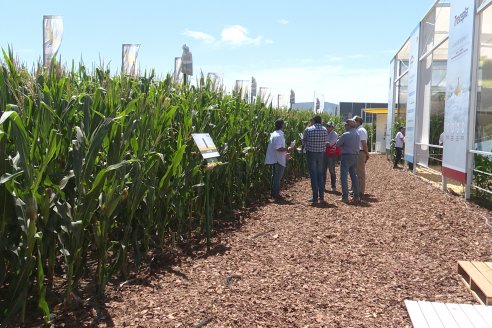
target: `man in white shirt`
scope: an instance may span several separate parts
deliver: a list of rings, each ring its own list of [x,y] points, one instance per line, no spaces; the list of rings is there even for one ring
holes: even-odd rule
[[[400,161],[402,157],[403,150],[403,146],[405,141],[404,133],[405,131],[405,127],[400,127],[395,137],[395,146],[396,154],[393,168],[397,168],[397,165]]]
[[[287,156],[290,151],[290,147],[288,148],[286,147],[285,138],[284,134],[282,130],[284,127],[284,121],[281,119],[277,119],[275,123],[275,131],[271,133],[270,140],[268,146],[265,160],[265,164],[272,165],[271,191],[271,195],[274,199],[278,200],[282,198],[280,195],[280,181],[283,175],[286,166]]]
[[[367,130],[363,127],[362,122],[363,124],[363,119],[359,116],[354,116],[353,119],[356,123],[357,127],[356,128],[360,138],[359,153],[357,160],[357,165],[356,170],[359,182],[359,193],[360,197],[363,197],[365,193],[366,180],[366,176],[365,169],[366,163],[369,158],[368,145],[367,146],[368,135]]]

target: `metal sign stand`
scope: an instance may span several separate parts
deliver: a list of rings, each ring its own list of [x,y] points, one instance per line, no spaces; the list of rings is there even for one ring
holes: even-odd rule
[[[219,166],[223,166],[229,163],[223,163],[218,161],[218,157],[214,157],[206,159],[207,164],[204,168],[205,178],[204,185],[205,183],[205,207],[206,217],[205,228],[207,244],[207,252],[210,251],[211,237],[212,217],[210,209],[210,175],[213,169]]]

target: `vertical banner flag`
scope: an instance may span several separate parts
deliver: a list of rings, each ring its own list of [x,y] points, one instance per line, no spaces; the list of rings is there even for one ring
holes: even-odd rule
[[[313,108],[313,112],[316,114],[318,114],[323,113],[324,109],[324,95],[316,92],[314,92]]]
[[[174,68],[173,78],[175,83],[180,83],[181,81],[181,76],[182,58],[180,57],[175,57]]]
[[[268,87],[260,87],[259,91],[259,95],[261,103],[268,107],[270,106],[272,102],[271,91]]]
[[[247,80],[236,80],[235,89],[236,94],[240,95],[241,99],[247,100],[248,98],[248,85],[249,81]]]
[[[407,162],[414,163],[414,150],[415,128],[417,97],[418,74],[419,60],[420,27],[420,22],[412,33],[409,40],[410,44],[408,74],[408,89],[406,116],[405,150],[405,159]]]
[[[60,47],[63,35],[63,21],[61,16],[45,15],[47,16],[43,16],[43,66],[48,66],[56,55]]]
[[[386,134],[386,151],[389,152],[391,148],[391,141],[393,137],[392,134],[392,130],[394,119],[394,103],[395,85],[394,81],[395,75],[395,60],[393,59],[390,64],[389,82],[389,86],[388,109],[387,119]]]
[[[222,80],[220,75],[216,73],[209,72],[207,75],[207,79],[209,80],[211,84],[213,89],[217,91],[222,88]]]
[[[135,76],[139,72],[138,57],[138,53],[140,44],[122,44],[122,73],[126,75],[130,75]]]
[[[290,108],[292,108],[292,107],[295,102],[295,93],[291,88],[290,93]]]
[[[446,92],[443,148],[443,164],[442,171],[445,176],[466,184],[467,154],[468,156],[468,136],[471,96],[474,22],[475,18],[475,0],[453,0],[451,8],[451,19],[449,31],[449,45],[446,84]]]
[[[182,57],[182,64],[181,68],[183,74],[191,76],[193,75],[193,63],[192,54],[189,50],[189,48],[185,43],[182,48],[183,50]]]
[[[255,78],[253,76],[251,79],[251,101],[252,103],[256,101],[255,100],[257,92],[257,83]]]

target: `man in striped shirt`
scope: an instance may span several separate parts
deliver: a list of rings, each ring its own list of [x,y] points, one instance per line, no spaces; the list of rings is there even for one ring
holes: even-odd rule
[[[307,162],[311,181],[312,193],[311,203],[324,202],[324,177],[323,173],[324,165],[324,154],[328,140],[328,133],[326,128],[322,124],[322,117],[318,115],[313,118],[313,125],[312,125],[305,129],[303,136],[303,146],[306,151],[307,157]]]

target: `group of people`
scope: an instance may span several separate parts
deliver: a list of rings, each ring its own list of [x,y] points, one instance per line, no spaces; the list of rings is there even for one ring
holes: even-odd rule
[[[307,127],[302,135],[302,149],[306,154],[312,190],[312,196],[309,203],[325,203],[325,187],[329,173],[332,192],[336,192],[336,172],[335,167],[338,160],[340,160],[340,175],[342,202],[349,202],[349,194],[353,195],[353,201],[358,202],[365,194],[366,181],[365,166],[370,157],[367,144],[368,135],[366,129],[362,126],[363,120],[359,115],[345,121],[345,132],[340,136],[336,133],[334,122],[328,122],[325,127],[322,123],[322,117],[317,115],[313,117],[311,125]],[[271,183],[271,196],[276,200],[282,199],[280,192],[280,183],[288,158],[293,150],[293,146],[287,148],[283,131],[285,123],[281,118],[275,122],[275,130],[271,135],[267,150],[265,163],[273,167]],[[349,193],[348,178],[349,174],[352,182],[352,191]]]

